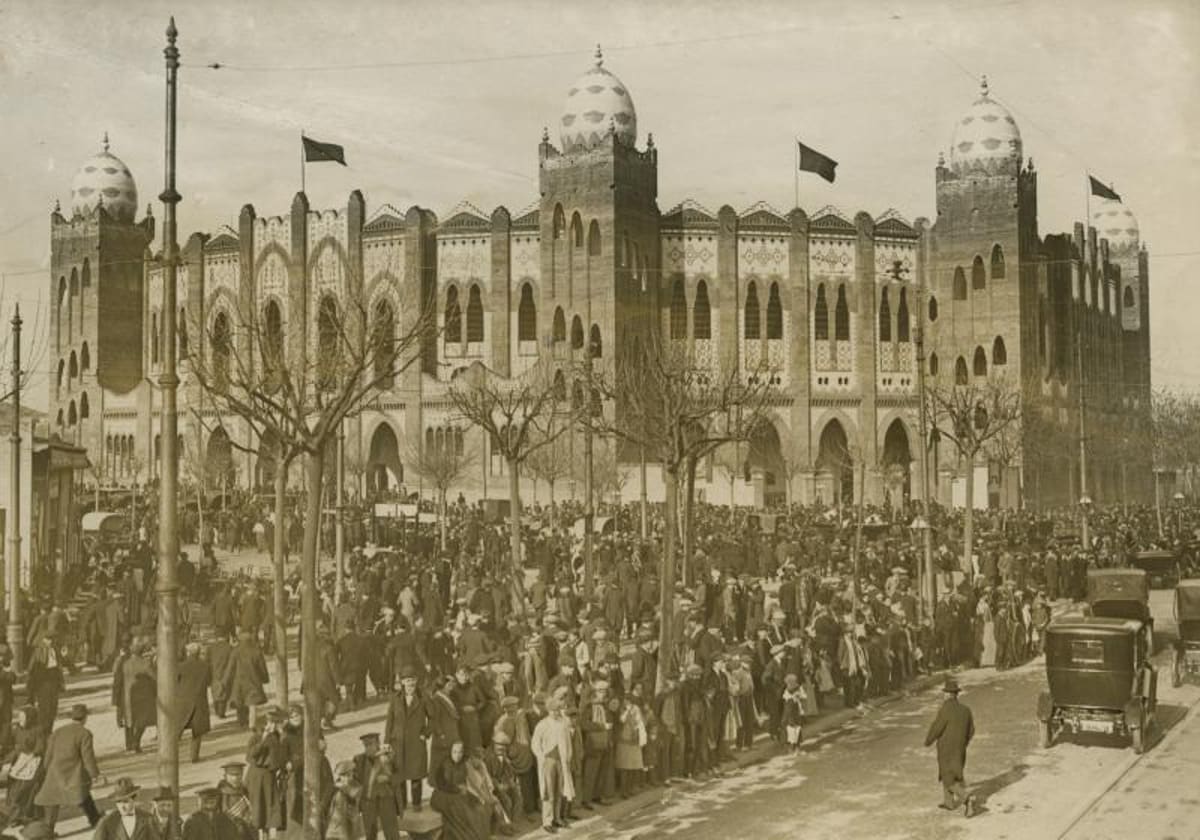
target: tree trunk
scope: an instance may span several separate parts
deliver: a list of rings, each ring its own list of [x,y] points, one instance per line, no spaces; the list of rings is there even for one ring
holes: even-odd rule
[[[318,669],[318,618],[321,604],[317,582],[318,540],[320,530],[322,499],[321,487],[324,463],[324,447],[317,447],[316,451],[309,454],[307,466],[308,484],[306,492],[307,514],[304,530],[301,570],[302,580],[302,651],[303,673],[315,675]],[[321,736],[322,704],[317,680],[311,678],[304,687],[305,724],[303,733],[305,765],[312,770],[304,774],[305,798],[307,810],[304,837],[308,840],[316,840],[323,836],[320,804],[323,800],[321,773],[317,771],[323,759],[319,746]]]
[[[549,490],[550,518],[550,523],[552,531],[557,529],[557,513],[555,499],[555,479],[552,475],[548,480]]]
[[[447,511],[446,498],[447,492],[445,488],[439,489],[439,526],[440,548],[443,553],[445,552],[447,543]]]
[[[694,498],[695,476],[697,464],[695,458],[689,458],[686,462],[686,472],[684,494],[683,523],[683,537],[682,572],[685,586],[690,585],[694,582],[694,566],[693,562],[694,544]]]
[[[672,677],[674,650],[673,626],[675,563],[675,535],[677,511],[676,507],[678,484],[677,468],[668,467],[664,462],[663,469],[665,488],[663,551],[660,567],[660,624],[656,687],[656,694],[662,694],[668,678]]]
[[[287,484],[287,463],[281,447],[277,461],[274,488],[275,493],[274,512],[275,526],[273,530],[273,596],[277,702],[281,708],[287,708],[289,695],[287,651],[287,634],[285,580],[285,499]]]
[[[647,467],[645,447],[643,445],[640,449],[639,467],[640,477],[640,527],[641,539],[643,543],[647,541],[649,532],[648,525],[648,505],[647,482]]]
[[[973,455],[967,458],[967,465],[965,489],[965,506],[963,522],[963,554],[962,563],[964,576],[968,582],[973,582],[974,568],[972,560],[973,556],[974,478],[974,460]]]
[[[524,569],[522,559],[521,522],[519,480],[519,463],[509,457],[507,461],[509,478],[510,512],[510,546],[512,570],[512,588],[515,598],[514,611],[518,617],[524,618],[525,613],[525,594],[523,582]]]
[[[857,624],[857,612],[861,606],[861,571],[862,529],[865,510],[865,475],[866,465],[863,461],[859,466],[859,483],[856,516],[856,524],[853,554],[853,579],[854,605],[855,613],[854,620]]]

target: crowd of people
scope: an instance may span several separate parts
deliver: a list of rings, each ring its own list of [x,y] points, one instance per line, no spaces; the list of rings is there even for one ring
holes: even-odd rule
[[[444,546],[435,527],[408,527],[394,545],[365,545],[366,529],[355,533],[340,577],[331,571],[320,580],[317,670],[304,673],[304,689],[320,696],[322,737],[338,731],[338,714],[374,703],[388,705],[383,728],[365,735],[355,759],[316,768],[325,780],[321,816],[327,838],[393,840],[435,811],[449,840],[475,840],[539,825],[551,834],[586,813],[646,788],[721,774],[764,733],[783,749],[799,749],[807,721],[829,710],[858,707],[926,673],[953,667],[1012,667],[1036,655],[1055,602],[1082,597],[1088,567],[1120,564],[1154,537],[1145,510],[1097,512],[1091,552],[1055,538],[1070,520],[1024,513],[984,514],[969,575],[961,568],[957,513],[933,510],[937,599],[932,611],[921,606],[922,550],[910,510],[872,510],[861,529],[848,511],[795,507],[764,518],[701,504],[694,518],[695,548],[672,587],[673,616],[662,626],[658,556],[662,524],[655,510],[642,540],[636,507],[612,508],[588,569],[573,524],[579,511],[572,503],[526,511],[522,575],[514,575],[506,524],[461,501],[451,506]],[[87,665],[112,674],[112,700],[130,752],[140,752],[143,731],[155,723],[153,520],[146,521],[132,550],[92,559],[88,589],[96,595],[70,617],[61,603],[48,602],[28,625],[32,654],[25,688],[27,702],[12,723],[16,676],[7,664],[0,672],[0,767],[7,768],[9,822],[53,830],[60,805],[80,805],[103,839],[101,818],[85,789],[63,784],[53,768],[63,766],[94,784],[99,776],[79,707],[70,723],[53,730],[66,672]],[[215,574],[206,550],[181,573],[189,603],[202,588],[204,609],[184,609],[177,715],[196,762],[215,716],[248,730],[248,745],[182,824],[183,836],[256,838],[296,832],[304,821],[303,709],[268,706],[269,657],[278,644],[273,593],[266,578]],[[240,516],[263,549],[271,512],[250,507]],[[295,572],[288,577],[285,623],[292,627],[303,592]],[[143,819],[133,804],[129,781],[116,798],[121,819]]]

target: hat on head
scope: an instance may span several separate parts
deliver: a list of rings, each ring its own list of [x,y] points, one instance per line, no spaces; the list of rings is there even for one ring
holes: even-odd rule
[[[961,689],[957,681],[954,677],[947,677],[942,690],[946,693],[955,694],[959,693]]]
[[[175,798],[172,788],[169,786],[161,786],[152,801],[157,802],[166,802],[173,801]]]
[[[72,706],[70,712],[70,716],[72,720],[80,721],[85,719],[88,715],[88,710],[86,704],[78,703]]]
[[[117,780],[111,799],[115,801],[122,801],[136,798],[140,788],[134,784],[131,778],[127,777],[123,777]]]
[[[597,680],[592,683],[592,687],[594,691],[608,690],[609,686],[608,681],[604,680]]]
[[[518,697],[509,695],[502,698],[500,702],[501,707],[505,709],[511,709],[519,707],[520,701]]]
[[[279,722],[286,719],[287,715],[282,709],[277,706],[270,706],[265,712],[267,720]]]
[[[349,760],[345,760],[338,762],[335,768],[335,776],[352,776],[355,772],[354,762]]]
[[[499,673],[511,675],[515,673],[515,666],[509,662],[500,662],[496,664],[496,669]]]
[[[417,669],[411,665],[405,665],[400,670],[399,675],[401,679],[414,679],[418,677]]]
[[[244,762],[238,762],[229,762],[221,766],[221,770],[229,771],[242,772],[246,766]]]
[[[502,731],[499,731],[494,733],[492,740],[493,744],[506,746],[512,743],[512,739],[508,734]]]
[[[207,787],[196,792],[196,796],[202,801],[211,801],[220,798],[221,794],[219,789],[215,787]]]
[[[689,676],[701,676],[703,673],[703,668],[699,665],[694,663],[687,666],[686,673]]]

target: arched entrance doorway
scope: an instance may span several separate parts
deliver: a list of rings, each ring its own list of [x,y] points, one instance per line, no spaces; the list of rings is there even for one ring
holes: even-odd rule
[[[912,455],[907,431],[900,420],[896,419],[888,427],[885,433],[882,457],[885,487],[892,506],[897,507],[907,501],[912,491]]]
[[[853,499],[854,483],[852,462],[847,435],[840,421],[833,419],[826,425],[820,435],[816,468],[824,474],[820,478],[828,490],[826,494],[819,486],[818,494],[834,504],[851,503]]]
[[[788,476],[782,453],[781,441],[776,427],[771,422],[763,422],[757,426],[751,434],[748,461],[752,479],[757,485],[758,475],[762,475],[762,484],[761,499],[756,500],[767,506],[777,503],[786,502]]]
[[[371,438],[366,474],[367,490],[368,495],[375,495],[387,491],[389,487],[402,485],[404,479],[403,465],[400,458],[398,441],[394,432],[388,423],[381,423],[376,429]]]
[[[217,428],[210,436],[205,451],[205,459],[207,478],[219,486],[225,483],[232,483],[234,476],[234,467],[233,448],[227,434],[223,428]]]

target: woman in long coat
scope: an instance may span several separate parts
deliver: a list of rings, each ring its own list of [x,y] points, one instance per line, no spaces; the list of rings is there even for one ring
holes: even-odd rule
[[[17,724],[12,727],[13,742],[11,751],[0,760],[9,767],[9,776],[7,802],[10,823],[21,824],[34,821],[41,816],[41,808],[34,804],[34,799],[45,773],[43,764],[47,737],[38,724],[35,709],[30,705],[19,711]]]
[[[487,840],[490,836],[491,811],[468,786],[468,770],[463,743],[454,743],[447,759],[439,764],[432,773],[434,790],[430,806],[443,817],[443,837],[447,840]]]

